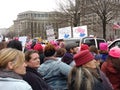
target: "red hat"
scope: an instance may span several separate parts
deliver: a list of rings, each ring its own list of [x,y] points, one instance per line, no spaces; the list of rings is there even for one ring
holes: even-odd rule
[[[33,50],[42,51],[43,49],[42,45],[38,43],[39,44],[36,44],[33,48]]]
[[[90,51],[88,50],[85,50],[81,51],[74,55],[74,60],[76,64],[76,66],[80,66],[88,62],[93,60],[94,58]]]
[[[114,47],[110,49],[109,54],[111,56],[116,58],[120,58],[120,48],[118,47]]]
[[[81,47],[80,51],[87,50],[89,50],[89,46],[86,44],[82,44]]]

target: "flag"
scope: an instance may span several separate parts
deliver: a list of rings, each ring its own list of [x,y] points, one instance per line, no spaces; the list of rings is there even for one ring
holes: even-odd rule
[[[115,30],[120,29],[120,27],[119,23],[114,23],[113,26],[114,31]]]

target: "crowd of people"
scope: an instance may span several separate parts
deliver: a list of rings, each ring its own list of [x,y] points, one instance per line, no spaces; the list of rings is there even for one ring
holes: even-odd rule
[[[99,50],[93,45],[90,46],[86,44],[82,44],[78,47],[75,43],[71,43],[73,42],[67,44],[63,42],[59,42],[51,41],[46,44],[43,45],[43,43],[39,41],[30,41],[30,40],[26,42],[26,45],[24,51],[21,43],[18,39],[15,39],[8,42],[4,41],[0,42],[0,90],[120,90],[120,48],[116,47],[114,47],[109,50],[108,48],[108,44],[106,43],[100,43],[99,48],[100,46],[100,50]]]

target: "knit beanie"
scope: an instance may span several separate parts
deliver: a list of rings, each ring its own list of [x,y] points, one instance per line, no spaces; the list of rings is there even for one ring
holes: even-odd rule
[[[101,43],[99,44],[100,50],[108,50],[108,44],[106,43]]]
[[[73,54],[69,53],[65,53],[61,60],[63,62],[69,65],[73,60]]]
[[[109,54],[111,56],[115,58],[120,58],[120,48],[118,47],[114,47],[110,49]]]
[[[43,48],[41,44],[37,43],[33,48],[33,50],[42,51],[43,51]]]
[[[86,44],[81,44],[80,52],[81,51],[90,49],[88,48],[90,47]]]
[[[76,66],[80,66],[86,64],[88,62],[93,60],[94,58],[90,51],[88,50],[84,50],[82,51],[81,51],[74,55],[74,60],[76,64]]]

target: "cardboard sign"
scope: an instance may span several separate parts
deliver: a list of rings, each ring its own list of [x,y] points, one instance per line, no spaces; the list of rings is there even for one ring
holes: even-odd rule
[[[87,30],[87,26],[80,26],[78,27],[74,27],[73,30],[73,38],[81,38],[89,36],[88,35]]]
[[[64,39],[71,38],[71,27],[66,27],[58,29],[58,35],[59,35],[58,39]]]

